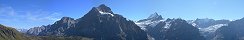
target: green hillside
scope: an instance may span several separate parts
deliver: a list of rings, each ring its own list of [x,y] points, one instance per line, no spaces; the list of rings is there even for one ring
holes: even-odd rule
[[[3,25],[0,24],[0,40],[27,40],[27,38],[15,29],[13,28],[7,27]]]

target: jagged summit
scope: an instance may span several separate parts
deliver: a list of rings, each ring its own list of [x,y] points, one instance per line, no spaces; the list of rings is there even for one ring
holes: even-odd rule
[[[97,7],[93,7],[92,10],[91,9],[88,13],[88,15],[107,15],[114,16],[114,14],[109,7],[104,4],[101,4],[101,5]]]
[[[97,11],[104,12],[112,13],[111,9],[107,6],[105,4],[101,4],[99,7],[95,7],[99,10]]]
[[[140,20],[136,22],[150,21],[158,21],[163,20],[162,16],[155,12],[156,13],[152,14],[146,19]]]
[[[162,20],[163,19],[161,15],[159,15],[156,11],[155,13],[150,15],[147,19],[156,20]]]
[[[69,19],[74,20],[73,18],[69,17],[62,17],[61,20],[71,20]]]
[[[64,23],[75,23],[75,22],[74,18],[68,17],[62,17],[61,20],[57,21],[59,22]],[[56,21],[56,23],[57,23],[57,22]]]
[[[158,18],[162,18],[161,15],[159,15],[156,11],[155,13],[150,15],[147,19]]]
[[[157,25],[158,23],[163,22],[163,20],[162,16],[155,12],[156,13],[151,14],[147,19],[143,19],[136,22],[137,25],[141,27],[141,29],[146,30],[147,25],[148,26],[153,27]]]
[[[102,4],[98,7],[96,7],[96,8],[101,15],[107,15],[114,16],[113,13],[109,7],[104,4]]]

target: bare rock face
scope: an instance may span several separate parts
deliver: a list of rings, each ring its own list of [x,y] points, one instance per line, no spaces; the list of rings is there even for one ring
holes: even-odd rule
[[[164,38],[165,36],[164,40],[205,40],[205,38],[200,34],[199,29],[195,27],[190,24],[188,24],[185,20],[179,19],[168,19],[171,20],[170,23],[170,27],[167,27],[169,28],[165,30],[165,35]]]
[[[72,27],[76,26],[74,24],[77,22],[72,18],[68,17],[62,17],[64,18],[60,18],[62,19],[58,21],[51,25],[46,25],[45,27],[45,25],[38,27],[30,28],[27,32],[27,34],[32,35],[45,36],[47,35],[52,36],[62,36],[64,33],[63,32],[71,27]]]
[[[117,14],[114,14],[111,10],[111,9],[104,5],[100,5],[99,7],[93,7],[91,11],[90,11],[83,17],[79,19],[79,22],[77,22],[75,27],[71,28],[67,31],[65,33],[66,35],[71,36],[82,36],[95,38],[95,40],[148,40],[147,37],[146,31],[145,33],[144,31],[140,29],[140,27],[136,25],[133,21],[128,20],[122,16]]]
[[[63,36],[65,30],[70,29],[68,28],[74,27],[76,22],[73,18],[67,17],[62,17],[64,18],[60,18],[62,19],[58,21],[51,25],[46,26],[45,28],[46,29],[41,32],[39,32],[41,33],[37,35],[41,36],[45,36],[49,35],[58,36]]]
[[[75,20],[72,18],[68,17],[64,17],[60,20],[51,25],[43,26],[44,30],[40,30],[42,31],[40,33],[39,30],[34,30],[39,32],[36,33],[32,33],[38,36],[79,36],[93,38],[96,40],[148,40],[147,35],[147,33],[140,29],[140,27],[136,25],[133,21],[128,20],[122,16],[118,14],[114,14],[109,7],[108,7],[103,4],[98,7],[94,7],[86,14],[82,17],[76,20]],[[42,27],[40,28],[35,28],[37,29],[41,29]],[[32,31],[31,29],[28,31]]]
[[[37,35],[44,30],[45,30],[45,27],[43,26],[39,27],[30,28],[26,33],[26,34],[31,35]]]

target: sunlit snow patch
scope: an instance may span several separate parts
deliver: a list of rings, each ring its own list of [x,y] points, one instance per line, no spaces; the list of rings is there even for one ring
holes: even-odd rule
[[[227,26],[227,24],[216,24],[218,25],[208,26],[210,27],[200,29],[201,31],[208,32],[214,32],[219,28],[223,26]]]
[[[149,27],[154,27],[159,23],[165,20],[151,21],[153,20],[146,20],[148,21],[141,22],[137,22],[134,24],[136,24],[140,27],[141,27],[142,30],[146,30],[146,28],[144,27],[151,26]]]
[[[98,12],[101,13],[103,15],[109,15],[114,16],[114,15],[108,12],[104,12],[100,11]]]
[[[163,27],[167,29],[171,26],[170,21],[168,22],[164,22],[167,24]]]

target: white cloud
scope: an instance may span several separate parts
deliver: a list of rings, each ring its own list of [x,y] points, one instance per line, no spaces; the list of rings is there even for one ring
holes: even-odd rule
[[[40,9],[29,11],[17,11],[13,8],[10,6],[0,6],[0,18],[1,16],[0,21],[7,22],[24,21],[22,22],[53,22],[59,20],[59,19],[61,16],[60,12],[55,12],[42,10]]]
[[[4,6],[0,5],[0,24],[4,24],[4,25],[16,28],[23,28],[27,29],[33,27],[39,26],[42,25],[51,24],[60,19],[62,16],[61,12],[51,11],[47,11],[40,9],[38,9],[34,10],[36,9],[29,11],[23,11],[28,9],[26,9],[19,11],[19,9],[17,10],[14,8],[10,6]]]
[[[13,16],[15,15],[15,12],[13,8],[11,7],[6,7],[0,6],[0,13],[1,15],[0,16],[6,16],[4,15]]]
[[[38,11],[33,11],[27,12],[26,17],[24,18],[26,18],[33,21],[38,21],[42,22],[51,21],[56,21],[60,18],[57,18],[61,16],[61,14],[57,12],[49,12],[41,10],[36,10]]]

